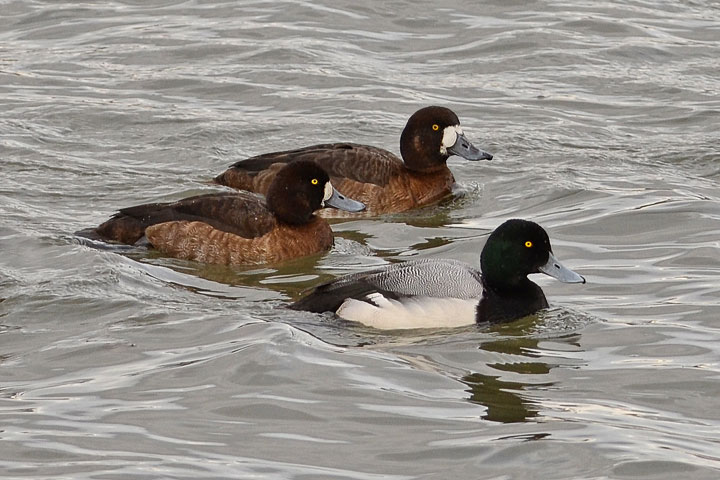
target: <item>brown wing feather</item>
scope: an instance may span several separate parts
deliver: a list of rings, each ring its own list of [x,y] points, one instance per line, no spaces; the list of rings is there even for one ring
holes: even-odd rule
[[[316,145],[293,150],[269,153],[249,158],[236,163],[214,180],[218,183],[240,189],[245,189],[265,194],[276,172],[283,166],[292,161],[301,159],[314,161],[324,169],[335,183],[344,179],[349,179],[359,183],[367,183],[383,187],[387,185],[396,174],[405,169],[402,160],[387,150],[375,147],[350,143],[336,143]]]
[[[97,234],[104,239],[130,244],[134,243],[142,237],[149,226],[172,221],[193,221],[205,223],[218,230],[249,238],[259,237],[271,230],[276,225],[276,219],[267,208],[263,199],[257,195],[247,192],[229,192],[227,193],[216,193],[192,197],[171,203],[162,203],[146,204],[123,209],[96,229]]]

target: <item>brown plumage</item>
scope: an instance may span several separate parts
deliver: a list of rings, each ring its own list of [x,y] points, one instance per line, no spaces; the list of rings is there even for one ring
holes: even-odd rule
[[[329,184],[329,177],[316,163],[304,161],[296,161],[285,165],[275,177],[268,190],[267,201],[259,195],[244,191],[214,193],[192,197],[169,203],[153,203],[122,209],[113,217],[96,228],[79,232],[82,236],[133,245],[145,239],[156,249],[172,257],[211,263],[236,265],[282,261],[327,250],[333,245],[332,231],[326,221],[312,214],[325,205],[358,210],[363,208],[363,204],[341,197]]]
[[[257,194],[243,191],[206,194],[188,198],[170,203],[152,203],[122,209],[110,219],[94,229],[99,238],[126,244],[136,244],[145,234],[145,230],[151,225],[184,221],[200,221],[218,230],[227,232],[247,238],[262,236],[275,227],[277,221],[267,207],[264,199]]]
[[[317,217],[303,225],[290,225],[278,223],[264,235],[253,238],[248,238],[216,229],[204,222],[175,221],[162,223],[148,227],[145,232],[148,240],[154,247],[168,256],[207,263],[237,265],[257,263],[274,263],[308,255],[324,252],[333,246],[333,235],[329,224],[323,219]]]
[[[373,215],[403,211],[437,202],[451,193],[455,179],[446,164],[448,157],[455,153],[471,160],[492,159],[492,155],[474,148],[462,135],[457,116],[449,109],[442,107],[426,107],[416,112],[409,120],[401,135],[400,148],[403,159],[382,148],[350,143],[321,144],[292,150],[264,154],[240,161],[215,178],[215,182],[229,187],[265,193],[277,172],[288,162],[299,159],[314,161],[328,172],[333,183],[342,191],[366,204],[367,210],[362,215]],[[349,216],[344,212],[322,211],[322,216]],[[448,138],[458,141],[452,145],[446,145]]]
[[[372,209],[366,215],[376,215],[406,211],[420,206],[434,204],[450,194],[454,181],[452,173],[446,168],[435,172],[427,173],[404,172],[388,176],[388,182],[384,187],[371,183],[364,183],[348,178],[337,178],[333,184],[337,183],[339,190],[345,192],[351,197],[368,205],[372,205]],[[320,215],[324,217],[345,217],[365,214],[365,212],[357,213],[337,212],[333,210],[320,210]],[[399,170],[399,166],[393,166]]]

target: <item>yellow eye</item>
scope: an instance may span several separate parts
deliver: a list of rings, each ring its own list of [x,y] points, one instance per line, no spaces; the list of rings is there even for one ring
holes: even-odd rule
[[[525,244],[525,245],[527,248],[531,248],[533,245],[534,244],[530,241],[526,241]]]
[[[312,179],[311,182],[313,185],[317,185],[318,183],[318,179]]]
[[[439,130],[439,125],[437,124],[433,124],[432,127],[433,130],[435,131]]]

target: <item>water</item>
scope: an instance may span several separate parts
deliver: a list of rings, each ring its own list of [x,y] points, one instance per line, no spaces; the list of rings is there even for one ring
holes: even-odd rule
[[[716,2],[428,2],[238,1],[87,2],[3,1],[0,16],[0,197],[0,471],[5,479],[249,478],[426,479],[434,478],[715,479],[720,475],[720,306],[720,141],[720,32]],[[328,254],[265,268],[208,267],[133,250],[119,253],[80,246],[71,232],[100,223],[119,207],[178,198],[212,189],[207,181],[237,159],[263,152],[335,140],[369,143],[397,152],[400,131],[410,113],[427,104],[447,105],[458,113],[469,139],[496,155],[491,163],[450,162],[462,194],[440,205],[405,214],[335,224],[338,245]],[[535,317],[499,327],[385,334],[324,316],[282,309],[305,288],[339,274],[410,257],[454,258],[474,263],[488,233],[509,216],[533,219],[548,229],[558,258],[588,278],[588,285],[566,285],[539,277],[553,308]]]

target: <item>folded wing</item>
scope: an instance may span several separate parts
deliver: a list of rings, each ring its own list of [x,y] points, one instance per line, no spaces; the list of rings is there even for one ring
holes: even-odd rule
[[[255,238],[263,235],[272,229],[276,222],[275,218],[267,208],[263,197],[247,192],[227,192],[210,194],[187,198],[176,202],[146,204],[122,209],[114,216],[96,229],[97,234],[103,239],[132,244],[142,238],[147,227],[161,223],[181,221],[200,222],[207,224],[216,229],[248,238]]]
[[[402,167],[402,160],[387,150],[375,147],[350,143],[335,143],[333,144],[320,144],[292,150],[264,154],[236,162],[225,172],[214,179],[218,183],[236,188],[266,193],[270,183],[279,169],[287,163],[300,159],[313,161],[321,166],[330,175],[331,179],[348,179],[362,183],[369,183],[381,186],[386,186],[393,173]]]

